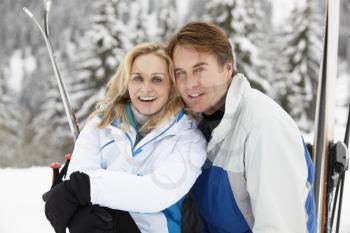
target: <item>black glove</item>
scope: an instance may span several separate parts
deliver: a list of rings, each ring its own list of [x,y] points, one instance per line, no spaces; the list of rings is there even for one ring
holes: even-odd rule
[[[56,233],[65,233],[68,225],[71,219],[77,210],[79,206],[85,206],[90,204],[90,181],[89,176],[85,174],[80,172],[75,172],[70,175],[70,179],[58,184],[51,189],[48,193],[44,194],[44,198],[46,202],[45,207],[45,214],[48,219],[55,230]]]
[[[121,233],[141,233],[137,225],[129,213],[130,212],[118,210],[114,210],[106,208],[112,215],[115,223],[116,229],[116,231],[114,232]]]
[[[79,209],[75,214],[72,219],[68,227],[69,227],[70,233],[111,233],[115,232],[114,228],[115,228],[114,220],[112,215],[104,208],[97,205],[91,205],[79,208]]]
[[[71,221],[68,227],[69,227],[70,233],[141,233],[141,232],[136,224],[133,219],[127,211],[113,210],[106,207],[101,207],[97,205],[90,205],[88,206],[79,208],[79,209],[74,216]]]

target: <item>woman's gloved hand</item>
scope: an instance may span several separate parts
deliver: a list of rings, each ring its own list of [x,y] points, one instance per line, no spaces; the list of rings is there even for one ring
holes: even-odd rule
[[[66,233],[66,228],[70,222],[73,216],[78,209],[78,207],[86,206],[91,204],[90,189],[90,181],[89,176],[83,173],[79,172],[75,172],[70,175],[70,179],[58,184],[52,188],[49,192],[44,195],[44,198],[46,202],[45,207],[45,214],[47,218],[50,222],[54,229],[56,233]]]
[[[76,212],[71,221],[68,227],[69,227],[70,233],[111,233],[115,232],[114,228],[115,228],[114,220],[112,215],[104,208],[97,205],[90,205],[88,206],[82,207]]]

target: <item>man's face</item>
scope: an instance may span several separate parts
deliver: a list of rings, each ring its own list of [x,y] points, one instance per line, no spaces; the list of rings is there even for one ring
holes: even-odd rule
[[[223,103],[223,99],[228,89],[231,80],[232,72],[232,64],[228,62],[223,66],[219,64],[215,56],[206,52],[198,52],[197,50],[180,45],[176,45],[173,52],[173,57],[175,68],[175,73],[177,88],[180,94],[183,99],[193,112],[202,112],[209,115],[215,112]]]

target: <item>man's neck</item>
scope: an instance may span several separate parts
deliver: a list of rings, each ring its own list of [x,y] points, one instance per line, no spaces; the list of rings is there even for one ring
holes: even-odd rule
[[[203,112],[203,115],[210,116],[214,114],[218,111],[222,110],[223,113],[225,109],[225,108],[226,94],[225,94],[216,105],[209,109],[205,112]]]
[[[223,118],[225,110],[225,104],[221,105],[219,109],[218,109],[214,112],[212,114],[208,115],[204,113],[202,115],[202,119],[199,124],[198,127],[201,131],[205,137],[207,141],[210,141],[212,134],[213,130],[218,126]]]

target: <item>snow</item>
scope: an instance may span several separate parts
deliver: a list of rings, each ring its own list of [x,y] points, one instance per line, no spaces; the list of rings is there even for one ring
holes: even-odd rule
[[[350,233],[350,174],[348,170],[345,180],[345,185],[343,197],[343,202],[342,215],[341,219],[342,219],[341,223],[340,232],[345,233]]]
[[[50,177],[51,173],[50,168],[40,167],[31,167],[33,168],[21,169],[11,169],[13,168],[0,169],[0,185],[1,189],[0,196],[1,203],[0,220],[0,233],[25,233],[29,232],[44,233],[55,233],[46,219],[44,212],[44,203],[41,198],[42,194],[50,188]]]
[[[12,79],[9,79],[9,86],[15,91],[20,91],[22,84],[21,86],[22,81],[25,76],[26,75],[31,73],[37,69],[36,61],[32,54],[31,54],[29,50],[26,51],[25,56],[23,53],[20,49],[16,49],[18,50],[14,50],[10,58],[9,63],[10,72],[9,75]]]
[[[176,2],[177,6],[179,9],[179,15],[181,20],[181,24],[183,20],[188,12],[188,10],[189,0],[179,0],[177,1]]]
[[[305,3],[305,0],[272,0],[273,10],[273,23],[277,26],[283,23],[287,18],[291,12],[295,7],[298,7]]]
[[[9,86],[14,90],[19,91],[21,88],[21,83],[23,76],[23,70],[22,65],[21,52],[20,50],[16,50],[11,57],[10,62],[10,75],[11,79],[9,81]]]
[[[51,180],[51,169],[44,167],[30,167],[32,168],[20,169],[7,168],[5,169],[0,169],[0,185],[1,189],[0,196],[1,203],[0,220],[0,233],[26,233],[30,232],[43,233],[54,233],[54,232],[44,214],[44,203],[41,198],[42,194],[46,192],[49,189]],[[342,214],[341,233],[350,233],[350,184],[349,186],[350,176],[348,172],[346,179],[347,184],[345,188]]]

